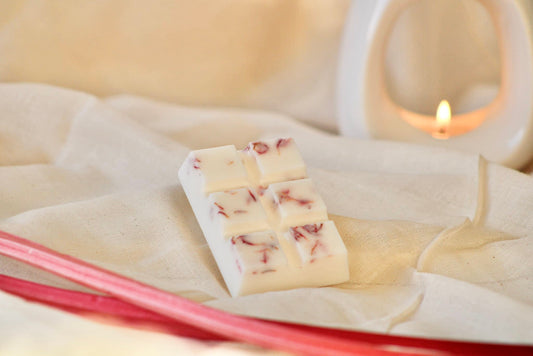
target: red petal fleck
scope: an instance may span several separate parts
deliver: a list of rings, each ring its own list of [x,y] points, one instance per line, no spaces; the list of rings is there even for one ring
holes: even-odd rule
[[[280,148],[284,147],[288,145],[289,145],[292,140],[291,138],[283,139],[279,139],[276,144],[276,148],[278,152],[279,155],[280,153]]]
[[[286,189],[279,192],[278,193],[279,202],[280,204],[284,202],[284,201],[288,201],[292,200],[292,196],[291,198],[289,194],[290,192],[290,190],[288,189]]]
[[[227,219],[228,217],[228,216],[226,212],[224,211],[224,207],[223,207],[219,204],[216,202],[214,202],[214,206],[215,204],[218,208],[219,209],[217,213],[218,214],[225,216]]]
[[[201,160],[195,157],[192,161],[192,165],[194,169],[200,169],[200,166]]]
[[[238,209],[239,210],[234,210],[233,213],[236,214],[240,214],[247,213],[247,212],[246,210]]]
[[[220,210],[216,213],[219,214],[220,214],[226,217],[227,219],[229,216],[224,211]]]
[[[314,202],[312,200],[302,199],[292,199],[296,201],[301,205],[309,205]],[[310,206],[307,208],[309,209],[312,207]]]
[[[295,198],[290,195],[290,189],[286,189],[279,192],[278,193],[279,202],[280,204],[284,202],[285,201],[292,201],[296,202],[301,205],[309,205],[313,203],[313,201],[312,200],[304,199],[299,199]],[[308,208],[311,209],[310,205]]]
[[[321,242],[317,240],[316,242],[315,240],[315,243],[311,250],[311,255],[315,255],[313,254],[315,253],[317,248],[322,244],[319,243]]]
[[[237,241],[239,241],[244,244],[252,246],[256,246],[256,244],[251,242],[246,239],[247,235],[238,235],[240,236],[236,236],[232,237],[231,242],[232,240],[232,244],[236,244]]]
[[[259,186],[257,189],[258,192],[260,196],[263,196],[265,191],[268,187],[264,186]]]
[[[262,142],[258,141],[260,142],[253,142],[252,144],[254,151],[258,153],[259,154],[264,154],[269,151],[269,147],[266,143]]]
[[[298,232],[298,227],[293,227],[290,229],[291,233],[296,241],[298,241],[303,238],[303,239],[307,239],[305,235],[299,231]]]
[[[255,203],[257,200],[257,199],[254,194],[249,190],[251,189],[248,189],[248,192],[250,196],[253,200]]]
[[[261,272],[262,274],[271,272],[275,272],[277,270],[275,269],[269,269],[265,270]]]
[[[265,265],[268,261],[268,256],[267,251],[269,250],[265,249],[264,248],[262,257],[261,262],[263,262]]]
[[[323,225],[323,223],[319,224],[307,224],[301,227],[309,233],[314,234],[318,234],[318,232],[322,229]]]

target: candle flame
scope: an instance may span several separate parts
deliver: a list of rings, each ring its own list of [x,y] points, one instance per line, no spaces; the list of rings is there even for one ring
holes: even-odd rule
[[[444,128],[449,126],[451,118],[451,109],[449,104],[447,100],[442,100],[439,105],[437,109],[436,116],[437,123],[439,127]]]

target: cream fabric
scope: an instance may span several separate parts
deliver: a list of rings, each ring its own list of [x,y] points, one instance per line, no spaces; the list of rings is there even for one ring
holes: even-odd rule
[[[350,0],[163,0],[146,2],[131,0],[94,1],[74,0],[54,2],[38,0],[3,0],[0,7],[0,81],[18,82],[22,81],[41,82],[73,88],[102,96],[124,93],[128,93],[187,104],[246,106],[281,110],[324,126],[333,127],[335,71],[341,32]]]
[[[24,84],[2,84],[0,94],[0,229],[37,241],[49,247],[166,290],[232,312],[266,318],[351,329],[440,338],[533,344],[533,182],[531,177],[484,161],[481,157],[446,150],[392,142],[360,141],[326,134],[278,114],[237,110],[214,110],[180,107],[131,96],[117,96],[102,100],[83,93],[48,86]],[[232,143],[240,147],[250,140],[280,136],[294,136],[312,176],[349,250],[350,281],[335,287],[293,290],[230,298],[177,179],[177,171],[189,150]],[[72,336],[81,348],[98,342],[104,333],[99,331],[87,337],[85,331],[106,328],[87,321],[71,321],[74,317],[28,304],[2,294],[0,298],[0,346],[42,353],[37,344],[19,344],[20,339],[31,339],[44,331],[53,355]],[[0,256],[0,273],[67,288],[86,289]],[[146,342],[180,343],[149,334]],[[144,333],[114,330],[118,333],[141,340]]]
[[[4,293],[0,293],[0,326],[2,333],[0,347],[0,354],[5,355],[29,356],[36,355],[59,355],[80,356],[103,355],[128,355],[132,356],[159,355],[163,356],[186,355],[209,355],[242,356],[253,354],[258,355],[279,355],[282,353],[265,350],[261,350],[251,345],[232,343],[207,343],[189,339],[178,338],[146,329],[141,330],[128,329],[113,325],[109,320],[101,319],[98,323],[56,310],[31,303],[27,303],[19,299]]]
[[[0,8],[0,81],[22,81],[41,82],[73,88],[102,96],[127,93],[186,104],[243,106],[280,111],[323,127],[335,129],[335,79],[340,40],[350,0],[164,0],[144,2],[132,0],[84,1],[2,0]],[[455,113],[474,109],[489,103],[498,91],[501,76],[497,37],[487,11],[476,1],[449,0],[417,1],[403,14],[393,28],[386,59],[387,84],[391,97],[399,104],[414,111],[433,115],[440,100],[447,97]]]

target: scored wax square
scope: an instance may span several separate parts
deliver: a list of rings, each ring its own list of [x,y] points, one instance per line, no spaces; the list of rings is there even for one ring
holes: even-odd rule
[[[280,229],[284,229],[289,227],[312,222],[328,220],[327,210],[324,202],[313,186],[311,179],[302,179],[271,184],[264,194],[263,200],[267,209],[270,209],[269,213],[276,221]]]
[[[266,214],[255,192],[250,188],[242,188],[238,189],[212,193],[209,196],[209,201],[211,217],[218,226],[220,232],[223,236],[227,237],[232,235],[269,229],[269,226]]]
[[[285,236],[288,242],[296,249],[300,264],[313,263],[333,256],[346,258],[347,250],[332,220],[323,222],[291,227]]]
[[[274,231],[262,231],[235,236],[232,236],[230,240],[234,254],[236,255],[237,267],[242,274],[260,274],[271,273],[279,271],[281,267],[287,267],[287,260]]]
[[[325,286],[344,282],[350,278],[346,251],[333,223],[328,220],[325,204],[306,175],[305,166],[292,139],[281,138],[250,143],[243,151],[237,151],[233,145],[191,152],[179,171],[180,180],[230,293],[234,296],[293,288]]]
[[[260,185],[267,185],[271,183],[297,179],[301,179],[307,177],[305,164],[292,138],[279,138],[275,139],[252,142],[242,151],[245,164],[254,183]]]
[[[197,150],[190,153],[187,159],[188,169],[191,176],[198,176],[202,183],[202,190],[206,193],[248,186],[249,184],[247,173],[237,152],[236,148],[232,145]]]

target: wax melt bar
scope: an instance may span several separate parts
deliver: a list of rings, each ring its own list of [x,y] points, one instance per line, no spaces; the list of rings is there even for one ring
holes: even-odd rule
[[[191,151],[179,171],[179,179],[231,295],[236,296],[285,289],[325,286],[345,282],[349,277],[346,248],[333,222],[328,220],[326,206],[307,174],[304,162],[292,138],[278,138],[250,143],[240,152],[232,145]]]

